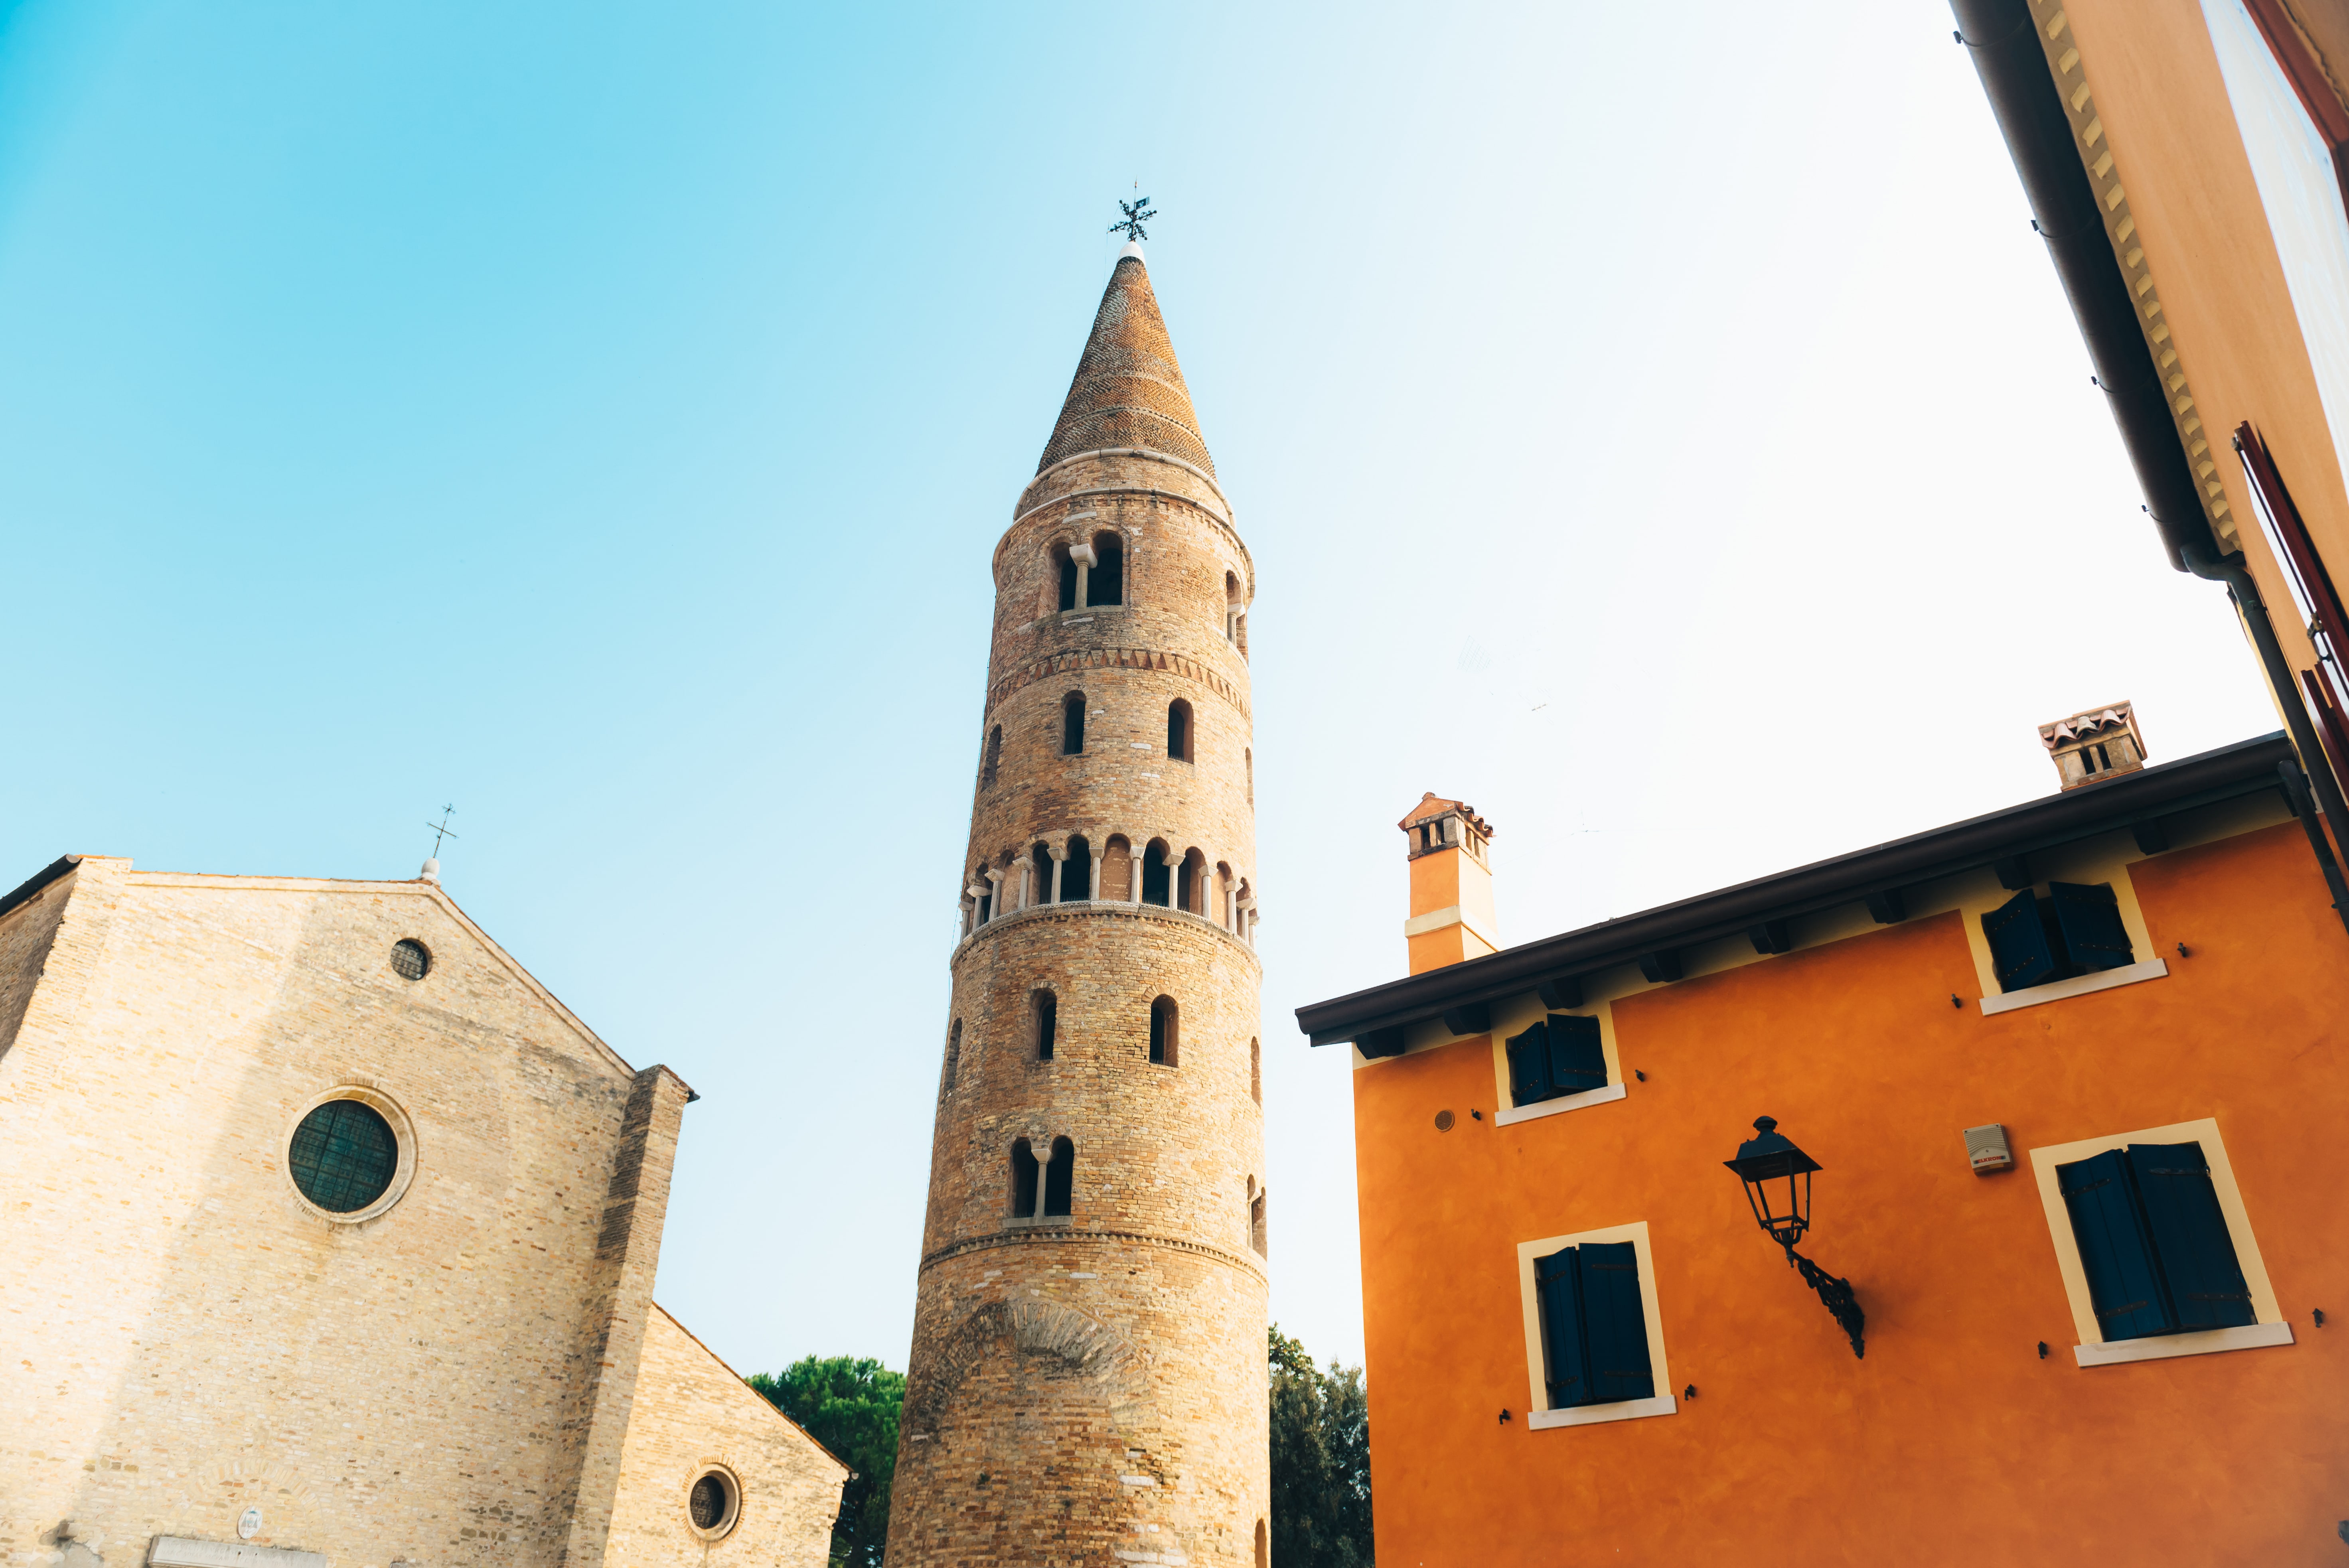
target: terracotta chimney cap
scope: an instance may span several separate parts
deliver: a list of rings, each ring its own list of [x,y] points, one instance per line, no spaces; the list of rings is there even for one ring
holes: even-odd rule
[[[1432,791],[1424,793],[1422,800],[1396,826],[1406,832],[1421,823],[1451,813],[1457,813],[1485,839],[1493,836],[1493,829],[1475,812],[1474,808],[1462,801],[1437,797]]]
[[[2064,719],[2039,727],[2039,734],[2044,747],[2052,753],[2060,747],[2114,732],[2135,730],[2132,705],[2127,700],[2077,713]]]

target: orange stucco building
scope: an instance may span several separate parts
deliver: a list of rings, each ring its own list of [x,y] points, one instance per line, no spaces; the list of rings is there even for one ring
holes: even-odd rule
[[[2340,1560],[2349,1509],[2349,1322],[2316,1326],[2327,1301],[2348,1303],[2349,1055],[2337,1021],[2349,1002],[2349,950],[2313,849],[2306,789],[2283,735],[2144,767],[2122,704],[2043,734],[2050,748],[2104,746],[2095,777],[2058,757],[2065,788],[2044,799],[1572,933],[1456,957],[1431,944],[1490,904],[1491,827],[1463,803],[1429,797],[1404,820],[1413,884],[1410,976],[1299,1011],[1315,1044],[1351,1043],[1378,1558],[1382,1564],[1713,1563],[1760,1558],[1827,1563],[2317,1563]],[[1819,1166],[1803,1253],[1857,1294],[1865,1356],[1757,1221],[1731,1160],[1764,1114]]]
[[[2349,0],[1951,0],[1951,7],[2136,471],[2158,545],[2178,569],[2230,590],[2209,593],[2213,614],[2239,613],[2267,686],[2328,820],[2349,820],[2349,492],[2342,454],[2349,446]],[[2334,896],[2349,910],[2349,882],[2333,871]]]

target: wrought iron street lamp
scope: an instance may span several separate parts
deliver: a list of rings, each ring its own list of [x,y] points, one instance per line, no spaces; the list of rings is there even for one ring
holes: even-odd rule
[[[1831,1275],[1794,1249],[1810,1227],[1812,1174],[1823,1168],[1777,1130],[1775,1119],[1764,1116],[1754,1120],[1755,1137],[1742,1143],[1736,1158],[1723,1163],[1740,1176],[1757,1224],[1783,1247],[1790,1267],[1797,1268],[1806,1284],[1816,1291],[1849,1339],[1856,1357],[1865,1357],[1864,1315],[1848,1280]]]

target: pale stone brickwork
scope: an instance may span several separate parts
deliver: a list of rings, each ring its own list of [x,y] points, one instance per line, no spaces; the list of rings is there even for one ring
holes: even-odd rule
[[[713,1568],[823,1567],[848,1470],[742,1380],[666,1313],[656,1307],[646,1327],[636,1404],[628,1426],[605,1562],[613,1568],[657,1568],[688,1562]],[[742,1501],[733,1527],[720,1539],[704,1543],[683,1522],[689,1487],[709,1467],[721,1467],[741,1481]]]
[[[84,856],[0,917],[0,1563],[140,1563],[154,1534],[234,1542],[240,1514],[261,1511],[254,1546],[314,1550],[341,1566],[601,1563],[633,1405],[649,1394],[640,1366],[671,1167],[687,1088],[662,1067],[635,1072],[427,882],[376,883],[140,873],[125,861]],[[357,1223],[328,1217],[300,1196],[285,1168],[293,1127],[323,1098],[340,1090],[378,1106],[404,1135],[397,1200]],[[421,941],[433,960],[421,980],[402,979],[390,959],[400,938]]]
[[[1262,1120],[1252,1073],[1261,973],[1247,934],[1256,879],[1245,628],[1227,635],[1254,591],[1253,563],[1231,524],[1138,256],[1120,261],[1047,458],[995,554],[996,618],[969,848],[957,891],[1001,885],[1005,895],[957,945],[889,1547],[891,1568],[977,1564],[1253,1563],[1268,1502],[1265,1263],[1251,1237],[1251,1208],[1263,1192]],[[1014,1216],[1011,1148],[1024,1137],[1040,1161],[1061,1137],[1075,1146],[1073,1202],[1067,1218]],[[1059,609],[1061,555],[1109,532],[1123,547],[1123,603]],[[1132,862],[1154,841],[1208,872],[1195,912],[1133,902]],[[1102,860],[1099,903],[1063,874],[1062,902],[1050,903],[1049,873],[1019,895],[1037,847],[1064,854],[1075,837]],[[1172,1062],[1150,1061],[1151,1006],[1164,995],[1179,1009]],[[1191,706],[1190,760],[1168,756],[1167,709],[1178,698]],[[1052,1058],[1039,1059],[1036,992],[1057,998]],[[1085,697],[1083,749],[1064,753],[1064,699]]]

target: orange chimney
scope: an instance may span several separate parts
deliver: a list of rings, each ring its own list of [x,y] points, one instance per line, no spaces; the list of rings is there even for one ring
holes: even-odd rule
[[[1410,872],[1409,916],[1405,927],[1410,973],[1414,975],[1500,950],[1492,891],[1488,848],[1493,830],[1466,804],[1429,794],[1398,825],[1407,835]]]

